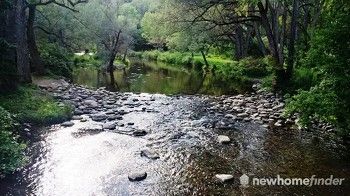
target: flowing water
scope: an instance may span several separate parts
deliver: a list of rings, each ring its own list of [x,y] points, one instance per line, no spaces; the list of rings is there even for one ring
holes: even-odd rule
[[[212,108],[218,103],[216,97],[201,95],[184,95],[168,96],[160,94],[148,94],[153,92],[191,94],[198,93],[198,80],[185,70],[172,70],[164,71],[164,67],[149,67],[140,64],[130,68],[125,77],[125,84],[119,81],[122,91],[144,91],[149,93],[116,93],[115,98],[117,109],[126,113],[114,131],[83,132],[81,128],[94,127],[103,123],[90,120],[83,122],[74,119],[74,126],[65,128],[59,125],[39,129],[39,136],[30,146],[28,154],[30,158],[29,164],[15,175],[0,181],[0,195],[86,196],[113,195],[304,195],[346,195],[350,193],[348,179],[350,175],[348,156],[341,147],[335,146],[326,139],[315,141],[312,133],[289,130],[272,130],[264,128],[258,124],[238,122],[224,117],[227,112]],[[277,175],[302,178],[311,176],[347,178],[343,186],[258,186],[240,187],[238,179],[243,173],[253,177],[273,177]],[[100,86],[97,74],[80,70],[74,81],[93,87]],[[139,182],[130,182],[127,177],[132,172],[147,171],[147,178]],[[145,149],[151,149],[158,153],[159,159],[154,160],[141,156],[140,152]],[[232,174],[236,178],[232,181],[223,183],[215,179],[215,174]],[[217,143],[217,136],[221,134],[229,136],[233,141],[227,145]],[[134,130],[145,130],[148,134],[140,137],[132,136]],[[222,129],[214,126],[219,123],[234,125],[229,128]]]

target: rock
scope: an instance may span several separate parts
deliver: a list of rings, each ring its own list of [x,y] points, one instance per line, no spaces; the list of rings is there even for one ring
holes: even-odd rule
[[[97,121],[102,121],[106,119],[107,119],[107,115],[103,113],[99,113],[101,114],[96,114],[91,116],[92,120]]]
[[[81,115],[85,113],[81,110],[80,109],[76,109],[74,112],[75,115]]]
[[[86,127],[80,128],[79,131],[90,132],[99,132],[103,131],[103,129],[101,125],[95,124],[91,124],[93,125],[90,125]]]
[[[67,122],[65,122],[61,124],[61,126],[66,127],[71,127],[75,124],[73,122],[69,121]]]
[[[241,113],[236,115],[238,116],[236,117],[240,117],[244,118],[250,116],[246,113]]]
[[[223,135],[219,135],[218,138],[218,142],[222,144],[227,144],[231,142],[230,138],[227,136]]]
[[[81,122],[87,122],[87,119],[84,118],[79,121]]]
[[[85,100],[83,103],[88,106],[94,108],[98,107],[98,103],[96,101],[92,100]]]
[[[116,128],[116,124],[114,123],[107,123],[103,125],[103,129],[107,129],[112,130]]]
[[[80,120],[84,118],[81,116],[74,116],[73,115],[72,120]]]
[[[133,135],[136,136],[143,136],[147,135],[147,131],[143,130],[137,130],[133,132]]]
[[[136,172],[138,173],[133,173],[128,175],[128,179],[132,182],[137,181],[141,181],[145,179],[146,179],[147,175],[147,173],[145,172]]]
[[[129,122],[126,124],[131,126],[135,124],[132,122]]]
[[[144,156],[150,159],[156,159],[160,158],[158,154],[152,150],[145,149],[147,150],[142,150],[141,152],[141,156]]]
[[[230,118],[232,119],[236,117],[235,116],[231,114],[227,114],[223,117],[231,119]]]
[[[216,174],[215,177],[222,182],[225,182],[230,181],[234,179],[233,175],[227,174]]]
[[[122,120],[123,118],[121,116],[117,115],[110,115],[110,117],[109,115],[107,119],[110,120],[117,120],[115,119],[119,120]]]

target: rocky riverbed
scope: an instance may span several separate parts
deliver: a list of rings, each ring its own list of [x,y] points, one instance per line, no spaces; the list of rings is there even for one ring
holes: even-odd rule
[[[74,109],[74,115],[70,121],[46,128],[42,132],[40,140],[30,147],[31,162],[18,176],[13,182],[1,187],[0,192],[9,195],[24,195],[30,193],[36,195],[239,195],[274,194],[321,194],[349,191],[349,186],[335,187],[241,187],[238,178],[244,174],[253,177],[266,177],[280,175],[291,177],[310,177],[311,175],[349,177],[348,156],[326,139],[315,141],[313,133],[301,131],[295,126],[295,117],[286,119],[282,116],[284,103],[280,96],[261,91],[249,94],[233,96],[181,95],[167,96],[158,94],[110,92],[103,88],[95,90],[63,82],[55,87],[40,85],[64,104],[70,104]]]

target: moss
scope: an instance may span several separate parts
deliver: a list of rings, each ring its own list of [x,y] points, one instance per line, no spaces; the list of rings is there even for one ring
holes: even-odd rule
[[[0,98],[0,106],[4,107],[8,111],[14,115],[16,119],[20,122],[30,122],[38,124],[49,124],[61,122],[68,119],[71,116],[72,110],[69,106],[59,106],[59,103],[57,102],[51,97],[45,94],[38,89],[33,88],[35,87],[30,87],[21,87],[15,92],[9,94],[1,95]]]

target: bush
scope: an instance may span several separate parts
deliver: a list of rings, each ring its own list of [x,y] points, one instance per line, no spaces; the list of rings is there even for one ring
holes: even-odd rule
[[[50,73],[54,75],[61,76],[63,76],[67,78],[72,78],[71,56],[68,51],[54,43],[46,43],[40,45],[40,54],[43,61],[45,67],[48,71]]]
[[[23,122],[31,122],[41,124],[48,124],[61,122],[68,119],[71,115],[71,108],[67,106],[61,107],[58,104],[54,99],[33,88],[27,87],[21,87],[15,92],[0,96],[0,105],[15,116],[18,121]]]
[[[97,55],[92,55],[92,56],[88,54],[85,54],[80,56],[76,55],[74,56],[74,60],[73,60],[75,68],[76,67],[86,67],[84,68],[90,67],[97,68],[101,66],[102,65],[102,61],[99,59]]]
[[[1,107],[0,108],[0,178],[7,174],[11,173],[24,164],[26,159],[25,160],[24,152],[26,145],[22,143],[18,142],[18,138],[13,132],[14,127],[13,126],[14,121],[13,120],[8,112]]]
[[[300,82],[305,82],[309,85],[315,85],[309,91],[301,91],[293,97],[287,106],[289,113],[297,112],[301,117],[302,123],[307,124],[314,118],[323,120],[332,123],[337,126],[341,132],[349,136],[350,130],[350,89],[348,88],[350,85],[349,77],[350,69],[349,65],[350,57],[349,37],[350,25],[350,17],[349,13],[350,5],[349,1],[340,0],[342,1],[331,1],[323,13],[323,24],[316,30],[311,39],[311,46],[302,62],[301,68],[297,71]],[[304,71],[309,68],[312,71]]]

